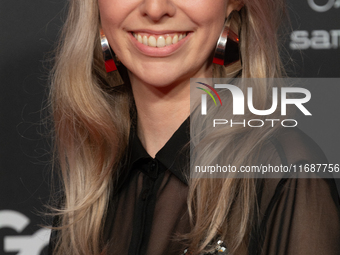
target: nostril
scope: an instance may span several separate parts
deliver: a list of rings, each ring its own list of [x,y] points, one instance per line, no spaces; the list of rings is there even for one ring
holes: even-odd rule
[[[165,17],[172,17],[175,13],[176,8],[168,1],[160,0],[146,0],[141,4],[140,9],[143,16],[148,18],[153,21],[158,21],[164,18]]]

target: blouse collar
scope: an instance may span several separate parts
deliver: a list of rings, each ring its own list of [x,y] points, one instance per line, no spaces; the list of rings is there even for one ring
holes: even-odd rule
[[[188,184],[189,170],[189,164],[190,132],[190,117],[188,117],[175,132],[163,147],[156,154],[154,159],[163,165],[169,170],[186,185]],[[134,164],[143,160],[147,159],[152,160],[152,158],[147,152],[143,146],[136,132],[136,128],[132,128],[130,135],[129,148],[130,154],[128,162],[128,173],[132,170]]]

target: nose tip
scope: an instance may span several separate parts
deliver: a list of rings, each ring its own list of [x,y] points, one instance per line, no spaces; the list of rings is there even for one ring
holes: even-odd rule
[[[175,8],[171,1],[167,0],[144,0],[140,7],[141,12],[143,16],[146,16],[153,21],[158,21],[162,19],[164,17],[170,17],[174,15],[175,13]]]

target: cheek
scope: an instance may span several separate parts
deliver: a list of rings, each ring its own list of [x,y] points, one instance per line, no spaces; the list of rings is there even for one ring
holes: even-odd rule
[[[129,1],[127,5],[124,1],[120,0],[98,0],[98,4],[99,8],[101,24],[104,29],[105,27],[108,33],[111,30],[119,28],[124,20],[125,20],[131,11],[133,7],[133,1]]]
[[[101,26],[109,42],[111,47],[115,53],[119,52],[121,47],[119,38],[121,38],[120,32],[122,32],[120,29],[121,25],[124,21],[129,12],[128,6],[123,1],[113,0],[98,0],[98,3],[100,15]]]
[[[215,0],[213,1],[208,0],[191,1],[196,3],[195,5],[189,6],[188,5],[187,14],[193,22],[197,24],[197,31],[202,44],[204,44],[200,46],[207,49],[215,48],[218,37],[222,31],[225,19],[227,4],[227,0]]]
[[[191,13],[190,18],[196,23],[198,28],[197,32],[197,36],[198,42],[196,42],[197,47],[200,47],[200,52],[205,53],[201,55],[205,57],[210,55],[215,48],[219,36],[223,28],[225,19],[226,9],[226,5],[227,1],[223,0],[215,0],[212,5],[212,1],[205,0],[201,0],[199,5],[198,3],[195,8]]]
[[[214,23],[220,24],[225,18],[227,6],[228,1],[226,0],[201,0],[197,1],[190,1],[194,3],[187,5],[187,12],[191,19],[199,24],[216,24]]]
[[[100,15],[101,24],[104,29],[107,30],[113,26],[111,25],[118,24],[119,22],[119,20],[120,18],[117,11],[118,10],[118,6],[117,6],[113,3],[117,1],[101,0],[99,0],[98,3]],[[105,31],[106,33],[109,31]]]

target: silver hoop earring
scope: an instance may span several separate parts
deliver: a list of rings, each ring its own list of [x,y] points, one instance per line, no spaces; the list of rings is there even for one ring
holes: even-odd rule
[[[220,65],[227,66],[239,60],[240,60],[241,56],[239,46],[240,39],[239,36],[240,21],[241,19],[239,13],[236,11],[232,11],[228,17],[226,21],[217,43],[213,59],[213,63]]]
[[[103,55],[105,67],[107,73],[112,73],[116,76],[116,80],[120,83],[115,85],[119,85],[123,84],[123,81],[121,77],[117,68],[119,61],[118,59],[112,51],[107,39],[102,29],[100,29],[100,36],[101,44]]]

